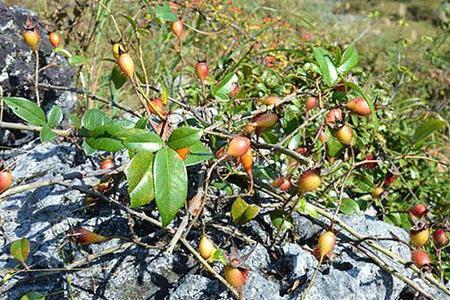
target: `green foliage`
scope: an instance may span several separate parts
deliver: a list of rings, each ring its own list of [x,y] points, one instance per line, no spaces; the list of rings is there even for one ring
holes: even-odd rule
[[[22,263],[25,263],[29,255],[30,251],[30,242],[25,238],[23,238],[12,242],[10,246],[10,253],[14,258]]]

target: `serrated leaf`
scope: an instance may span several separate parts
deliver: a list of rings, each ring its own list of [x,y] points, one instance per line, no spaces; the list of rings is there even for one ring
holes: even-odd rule
[[[162,148],[164,144],[163,140],[157,135],[144,129],[132,128],[128,129],[123,129],[115,133],[114,136],[118,138],[128,149],[138,151],[144,151],[155,152]]]
[[[178,20],[177,16],[173,13],[170,7],[171,6],[165,5],[163,6],[158,6],[156,9],[156,18],[160,19],[162,21],[166,21],[173,22]]]
[[[256,205],[250,205],[245,202],[241,197],[238,197],[234,202],[231,209],[231,215],[233,220],[237,225],[241,225],[246,223],[255,218],[259,212],[260,208]]]
[[[155,195],[153,175],[153,166],[154,156],[152,153],[143,151],[136,154],[127,166],[124,171],[126,175],[128,183],[128,190],[130,197],[131,203],[131,207],[139,207],[149,203],[154,199]]]
[[[189,149],[190,151],[184,162],[186,166],[189,166],[197,164],[201,162],[209,160],[215,157],[212,154],[201,141],[199,141],[191,145]]]
[[[44,111],[35,103],[27,99],[18,97],[4,97],[3,99],[5,104],[19,117],[28,123],[32,125],[38,126],[42,126],[46,123],[46,119]]]
[[[22,296],[21,296],[20,300],[45,300],[45,296],[41,293],[34,291],[30,292],[28,292],[28,293]]]
[[[234,83],[238,82],[238,78],[236,74],[232,73],[228,74],[227,74],[221,82],[212,88],[212,92],[214,96],[218,99],[222,100],[226,100],[230,98],[228,96],[232,89],[234,85]]]
[[[358,53],[355,47],[351,46],[345,50],[341,58],[340,64],[337,70],[340,75],[344,75],[351,71],[353,68],[357,66],[359,58]]]
[[[421,123],[415,130],[412,139],[414,146],[417,146],[425,139],[435,131],[440,129],[444,127],[447,123],[443,120],[435,118],[429,118]]]
[[[13,241],[10,246],[10,253],[14,258],[22,263],[25,263],[29,255],[30,251],[30,245],[29,241],[25,238],[21,238],[21,239]]]
[[[108,123],[112,120],[102,111],[97,109],[90,109],[84,113],[81,123],[82,127],[86,128],[87,129],[92,130]]]
[[[40,132],[40,140],[42,143],[52,141],[56,136],[56,134],[51,130],[47,124],[43,125]]]
[[[48,125],[50,128],[54,128],[61,122],[63,118],[63,114],[62,109],[58,106],[54,105],[56,106],[53,106],[49,113],[48,118]]]
[[[183,148],[188,147],[199,141],[203,133],[203,130],[198,128],[192,127],[182,127],[175,129],[170,136],[168,140],[168,145],[173,149],[179,149]]]
[[[187,187],[188,181],[186,169],[183,161],[175,151],[168,147],[164,147],[157,152],[154,164],[155,192],[156,203],[161,216],[163,226],[167,226],[175,217],[179,209],[184,205],[187,195]]]
[[[360,210],[358,203],[352,199],[346,198],[348,199],[343,199],[342,203],[340,207],[340,211],[345,214],[354,214],[359,212]]]
[[[323,49],[314,47],[313,50],[313,54],[315,59],[319,66],[324,83],[328,86],[333,86],[336,82],[338,78],[338,74],[336,68],[333,63],[327,52]]]

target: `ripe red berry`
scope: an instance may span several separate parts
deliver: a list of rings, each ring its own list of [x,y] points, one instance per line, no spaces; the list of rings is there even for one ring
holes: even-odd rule
[[[396,181],[397,177],[397,176],[391,173],[388,173],[385,178],[384,183],[385,186],[388,186],[392,184]]]
[[[236,83],[234,83],[232,88],[230,92],[230,97],[234,99],[235,98],[237,97],[240,91],[240,88],[238,84]]]
[[[260,134],[265,130],[275,125],[278,120],[278,115],[272,112],[264,112],[266,113],[262,113],[258,114],[252,118],[252,122],[256,125],[256,134]]]
[[[414,250],[411,255],[411,259],[414,264],[415,265],[419,268],[430,265],[431,264],[431,260],[428,254],[424,251],[419,249],[420,250]]]
[[[347,102],[345,106],[354,113],[355,113],[361,116],[367,116],[371,114],[371,111],[369,106],[367,102],[364,98],[360,97],[357,97]]]
[[[132,77],[134,73],[134,69],[135,69],[133,60],[130,55],[129,53],[124,53],[120,54],[117,60],[117,63],[124,74],[125,75],[128,77]]]
[[[338,108],[333,108],[335,109],[331,109],[326,115],[325,119],[327,124],[333,124],[339,122],[341,122],[343,119],[342,111]]]
[[[9,171],[3,170],[4,171],[0,171],[0,193],[2,193],[8,189],[11,186],[13,178],[12,174]]]
[[[418,218],[420,218],[426,215],[428,211],[427,207],[425,205],[421,204],[416,204],[410,208],[409,211],[410,214]]]
[[[207,62],[198,62],[196,66],[195,65],[195,70],[197,75],[201,81],[205,81],[207,79],[209,71],[208,67],[206,63]]]
[[[111,159],[106,159],[102,161],[100,165],[100,169],[104,170],[108,169],[112,169],[115,168],[115,164],[113,160]]]
[[[291,186],[291,182],[290,177],[285,177],[287,178],[284,178],[279,187],[281,189],[279,190],[285,191],[289,190],[289,189]]]
[[[378,164],[373,162],[369,162],[361,165],[362,168],[369,169],[374,169],[377,165]],[[377,160],[376,159],[375,155],[371,154],[369,154],[363,159],[369,161],[373,160]]]
[[[240,157],[246,153],[249,150],[251,142],[248,138],[241,136],[235,136],[230,142],[228,145],[227,151],[227,155],[229,156],[236,157]]]
[[[305,103],[306,110],[309,111],[317,107],[318,103],[318,101],[316,97],[311,97],[307,98],[307,99]]]
[[[49,36],[49,40],[53,47],[56,48],[59,46],[62,40],[62,39],[58,32],[50,32],[48,38]]]
[[[253,161],[253,155],[252,150],[250,147],[245,154],[240,157],[240,159],[245,171],[248,175],[251,175],[252,173]]]
[[[300,147],[298,148],[294,151],[304,156],[309,156],[310,152],[308,148],[306,147]]]
[[[233,287],[236,289],[241,290],[245,285],[248,279],[249,274],[249,270],[244,268],[235,267],[228,265],[224,267],[224,277],[227,282]]]
[[[164,115],[166,114],[164,104],[161,99],[157,98],[154,99],[150,101],[151,103],[153,105],[150,105],[150,103],[147,103],[148,108],[151,114],[158,115]]]
[[[433,236],[433,240],[438,247],[441,248],[447,245],[449,241],[448,236],[445,230],[441,229],[438,229],[434,231]]]
[[[184,28],[183,22],[180,20],[176,21],[171,24],[171,30],[174,35],[179,39],[181,38],[183,34]]]

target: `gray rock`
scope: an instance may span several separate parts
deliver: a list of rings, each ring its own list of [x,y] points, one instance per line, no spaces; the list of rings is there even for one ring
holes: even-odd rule
[[[397,299],[405,286],[403,282],[385,272],[351,246],[345,243],[345,239],[339,240],[335,249],[336,257],[330,262],[323,263],[307,295],[307,299],[379,299]],[[308,252],[296,245],[286,244],[283,248],[284,254],[290,258],[292,270],[290,276],[299,277],[306,275],[308,279],[289,299],[297,299],[309,284],[319,262]],[[346,223],[363,235],[373,237],[388,237],[391,233],[408,242],[408,234],[403,230],[394,226],[364,215],[353,215],[351,216],[340,216]],[[402,257],[410,257],[409,248],[404,244],[393,241],[379,241],[382,245]],[[404,274],[411,275],[411,270],[403,269],[401,265],[382,255],[389,265],[393,265],[402,270]]]
[[[294,233],[299,236],[297,237],[301,240],[308,240],[312,238],[322,229],[319,225],[315,224],[307,218],[299,214],[295,213],[291,216],[293,217],[294,229],[293,227]]]
[[[186,275],[174,292],[170,295],[169,300],[197,300],[220,299],[228,299],[224,290],[224,287],[220,285],[217,281],[198,275]]]
[[[246,264],[250,269],[248,281],[244,289],[244,298],[248,299],[273,300],[286,299],[280,295],[281,284],[276,280],[265,274],[272,264],[267,250],[261,245],[257,243],[256,247],[245,247],[239,254],[244,255],[252,251],[246,262]]]
[[[21,35],[24,23],[28,17],[36,21],[36,15],[30,11],[19,7],[6,7],[0,2],[0,33],[2,44],[0,48],[0,86],[3,92],[3,96],[8,96],[23,97],[35,101],[34,83],[35,61],[34,53],[24,42]],[[42,84],[64,86],[71,86],[73,74],[73,70],[68,64],[65,58],[55,53],[47,38],[47,34],[43,25],[39,23],[39,30],[41,34],[41,39],[39,48],[40,68],[47,66],[52,63],[56,65],[44,69],[39,75],[39,83]],[[75,106],[76,102],[76,95],[70,92],[57,91],[53,89],[49,89],[39,88],[40,96],[44,110],[47,111],[55,104],[61,106],[65,113],[71,112]],[[25,133],[23,132],[0,130],[0,145],[13,145],[18,146],[30,140],[35,135],[29,132]],[[22,121],[7,109],[4,113],[3,117],[3,121],[12,122],[17,122]]]

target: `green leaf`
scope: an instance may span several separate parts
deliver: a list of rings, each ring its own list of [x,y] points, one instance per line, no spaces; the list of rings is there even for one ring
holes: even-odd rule
[[[77,66],[85,64],[87,61],[86,57],[78,55],[72,55],[68,60],[69,64],[73,66]]]
[[[246,223],[255,218],[259,212],[260,208],[256,205],[250,205],[247,203],[240,197],[238,197],[234,202],[231,209],[231,215],[233,220],[237,225],[241,225]]]
[[[317,62],[319,66],[324,83],[328,86],[333,86],[336,82],[338,78],[338,74],[336,68],[328,55],[330,55],[323,49],[314,47],[313,50],[314,57]]]
[[[349,72],[355,67],[357,66],[358,62],[359,59],[357,49],[353,46],[351,46],[345,50],[341,58],[341,61],[339,66],[337,70],[340,75],[344,75]]]
[[[29,255],[30,251],[30,245],[29,241],[25,238],[21,238],[23,239],[16,240],[11,243],[10,248],[10,253],[14,258],[22,263],[25,263]]]
[[[148,118],[144,116],[145,117],[141,117],[136,123],[134,127],[138,129],[146,129],[148,122]]]
[[[363,175],[356,177],[353,181],[354,184],[357,188],[357,192],[365,193],[369,193],[372,191],[373,187],[373,183],[369,177],[364,175]]]
[[[122,150],[126,147],[122,144],[122,142],[114,138],[106,137],[93,137],[91,138],[86,138],[85,140],[88,145],[94,149],[99,150],[101,150],[109,152],[117,152]]]
[[[48,125],[50,128],[54,128],[62,121],[63,117],[62,109],[61,108],[57,106],[53,106],[49,113],[48,120]]]
[[[114,136],[121,140],[124,145],[129,149],[139,151],[144,151],[155,152],[162,148],[164,144],[163,140],[157,135],[144,129],[131,128],[129,129],[123,129],[115,133]]]
[[[190,151],[184,162],[186,166],[189,166],[194,165],[207,160],[214,158],[212,154],[201,141],[199,141],[191,145],[189,149]]]
[[[229,99],[229,94],[233,88],[233,84],[238,81],[238,78],[236,74],[232,73],[228,74],[227,74],[221,82],[212,88],[212,93],[217,99],[221,100],[225,100]]]
[[[167,4],[163,6],[158,6],[156,9],[156,18],[160,19],[162,21],[166,21],[173,22],[178,20],[177,16],[173,13],[170,7]]]
[[[133,28],[134,31],[136,31],[137,25],[136,21],[130,16],[128,15],[122,15],[122,17],[124,17],[130,24]]]
[[[193,127],[182,127],[175,129],[170,136],[168,140],[168,145],[173,149],[179,149],[183,148],[188,147],[199,141],[203,133],[203,131],[204,130]]]
[[[226,265],[227,262],[226,261],[224,253],[222,249],[218,247],[215,251],[213,255],[213,261],[216,261],[222,263],[224,265]]]
[[[125,172],[127,178],[128,184],[128,190],[130,197],[131,203],[131,207],[139,207],[147,204],[154,199],[155,195],[153,175],[153,167],[154,155],[149,152],[142,151],[136,154],[127,166],[124,172]]]
[[[273,225],[279,230],[285,230],[290,229],[293,225],[293,217],[282,210],[277,209],[277,210],[272,211],[270,214],[270,218]]]
[[[96,109],[91,109],[87,111],[83,114],[81,126],[87,129],[92,130],[95,128],[99,127],[108,123],[112,120],[106,115],[106,113],[100,110]]]
[[[295,207],[296,210],[301,213],[310,215],[312,217],[316,219],[319,217],[319,216],[314,206],[307,202],[305,198],[300,198]]]
[[[81,119],[77,116],[73,114],[69,114],[68,117],[74,128],[75,128],[79,129],[81,126]]]
[[[121,72],[118,66],[114,66],[114,67],[111,72],[110,77],[110,79],[114,86],[117,90],[121,88],[126,82],[127,81],[127,77]]]
[[[166,226],[174,219],[177,212],[184,205],[187,195],[187,187],[188,181],[186,169],[183,161],[175,151],[168,147],[164,147],[158,151],[155,158],[154,167],[155,189],[156,203],[161,216],[163,226]]]
[[[343,199],[342,203],[340,207],[340,211],[345,214],[354,214],[359,212],[360,210],[358,203],[352,199],[346,198],[348,199]]]
[[[40,139],[42,143],[46,142],[51,141],[56,137],[56,134],[51,130],[47,124],[45,124],[42,128],[40,132]]]
[[[4,97],[3,99],[5,104],[19,117],[28,123],[32,125],[38,126],[42,126],[46,123],[46,119],[44,111],[35,103],[27,99],[18,97]]]
[[[168,102],[169,92],[168,88],[166,86],[163,82],[162,84],[161,93],[161,100],[165,105]]]
[[[412,140],[412,141],[415,146],[419,146],[424,139],[425,139],[435,131],[440,129],[446,125],[446,122],[443,120],[435,118],[429,118],[421,123],[416,129],[413,135]]]
[[[28,292],[28,293],[22,296],[21,296],[20,300],[45,300],[45,296],[41,293],[33,291],[32,292]]]
[[[327,147],[328,152],[327,152],[329,156],[334,157],[343,149],[344,149],[344,146],[332,135],[328,135],[328,140],[326,141]]]

